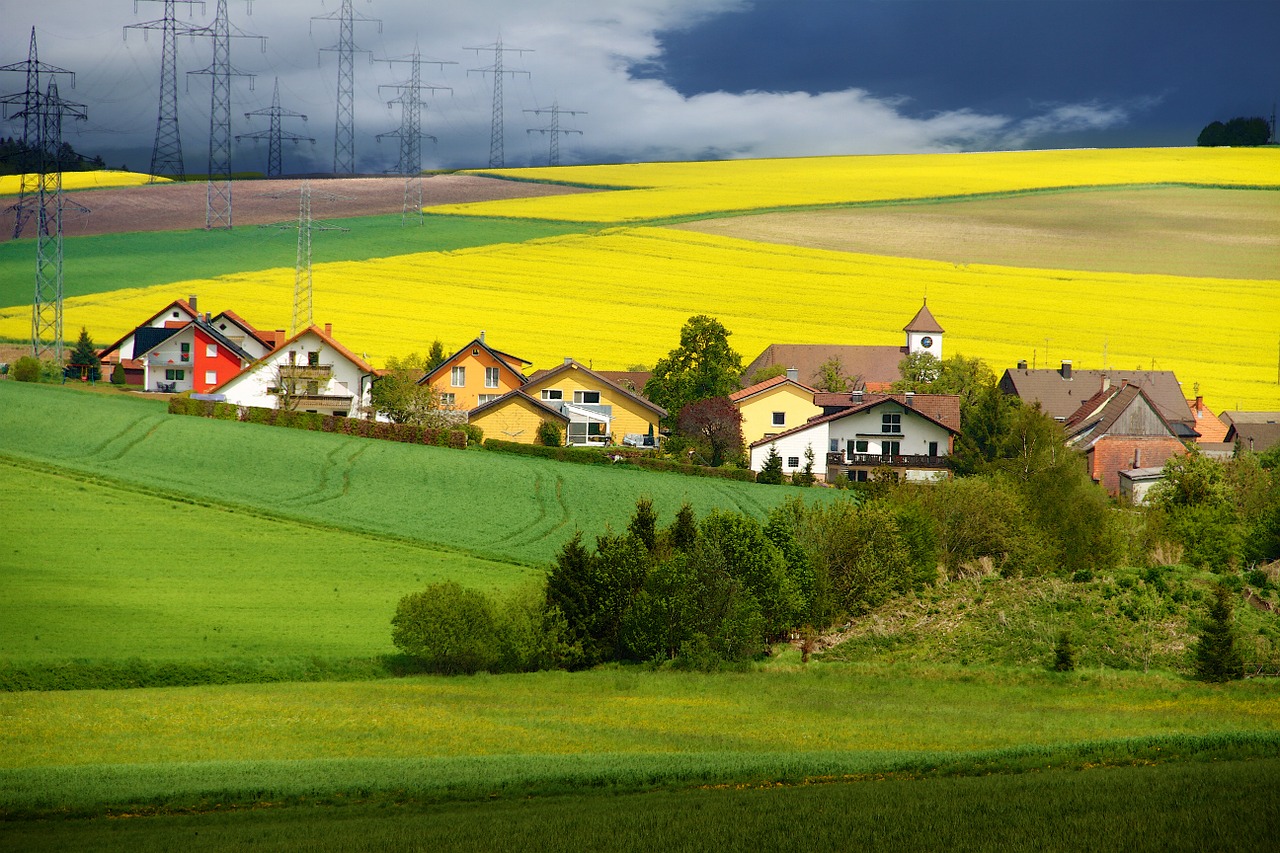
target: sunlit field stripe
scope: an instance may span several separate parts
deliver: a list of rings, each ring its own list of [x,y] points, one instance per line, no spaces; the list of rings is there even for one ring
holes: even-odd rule
[[[548,368],[569,355],[603,370],[652,363],[676,345],[680,326],[694,313],[714,314],[734,333],[730,343],[749,361],[771,343],[902,344],[902,329],[925,297],[946,331],[945,353],[984,357],[998,373],[1023,358],[1045,368],[1070,357],[1077,369],[1104,367],[1175,370],[1189,397],[1196,383],[1213,408],[1280,409],[1277,369],[1280,280],[1255,281],[964,265],[797,248],[659,228],[633,228],[443,253],[425,253],[363,262],[323,264],[314,268],[316,321],[333,323],[338,340],[380,365],[390,356],[424,351],[436,337],[455,348],[485,330],[491,344]],[[65,325],[71,336],[84,324],[98,342],[109,343],[168,302],[195,292],[214,311],[230,308],[264,329],[288,326],[294,271],[279,269],[67,300]],[[29,331],[29,308],[0,311],[0,336],[21,340]]]
[[[496,170],[482,172],[521,180],[552,181],[623,189],[607,192],[453,205],[432,209],[441,213],[534,218],[603,223],[631,222],[737,211],[1033,191],[1053,188],[1158,184],[1280,187],[1280,148],[1166,148],[859,156],[682,163],[663,163]]]
[[[100,171],[66,172],[62,174],[63,190],[72,190],[117,187],[127,187],[145,185],[153,180],[149,174],[109,170]],[[20,194],[22,185],[22,175],[0,175],[0,196]],[[155,182],[170,183],[172,179],[156,177]]]

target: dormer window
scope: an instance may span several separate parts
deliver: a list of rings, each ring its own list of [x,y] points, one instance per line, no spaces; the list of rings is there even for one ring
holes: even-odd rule
[[[901,421],[902,417],[901,413],[884,413],[882,416],[882,434],[902,434]]]

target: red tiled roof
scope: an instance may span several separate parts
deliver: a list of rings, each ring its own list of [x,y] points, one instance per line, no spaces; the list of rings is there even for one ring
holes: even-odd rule
[[[755,395],[761,392],[783,384],[790,383],[808,394],[812,395],[816,393],[814,389],[790,379],[785,375],[780,375],[747,387],[730,395],[729,400],[736,403]]]

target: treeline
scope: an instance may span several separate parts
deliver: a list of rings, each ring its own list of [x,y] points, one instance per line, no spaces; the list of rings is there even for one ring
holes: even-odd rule
[[[31,171],[42,160],[39,150],[23,141],[8,137],[0,140],[0,175],[21,174]],[[76,152],[70,144],[64,142],[57,149],[53,156],[55,171],[88,171],[105,169],[106,165],[101,156],[88,157]]]
[[[1215,121],[1203,128],[1197,139],[1197,146],[1256,146],[1265,145],[1271,140],[1272,130],[1270,123],[1262,117],[1237,117],[1225,122]]]

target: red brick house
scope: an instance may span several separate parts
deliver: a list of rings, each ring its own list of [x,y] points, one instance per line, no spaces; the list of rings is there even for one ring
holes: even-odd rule
[[[1103,389],[1081,405],[1065,422],[1069,444],[1081,450],[1085,455],[1090,476],[1114,496],[1121,492],[1121,471],[1163,467],[1167,460],[1188,453],[1187,448],[1174,429],[1140,386],[1123,383],[1114,387],[1104,384]]]

